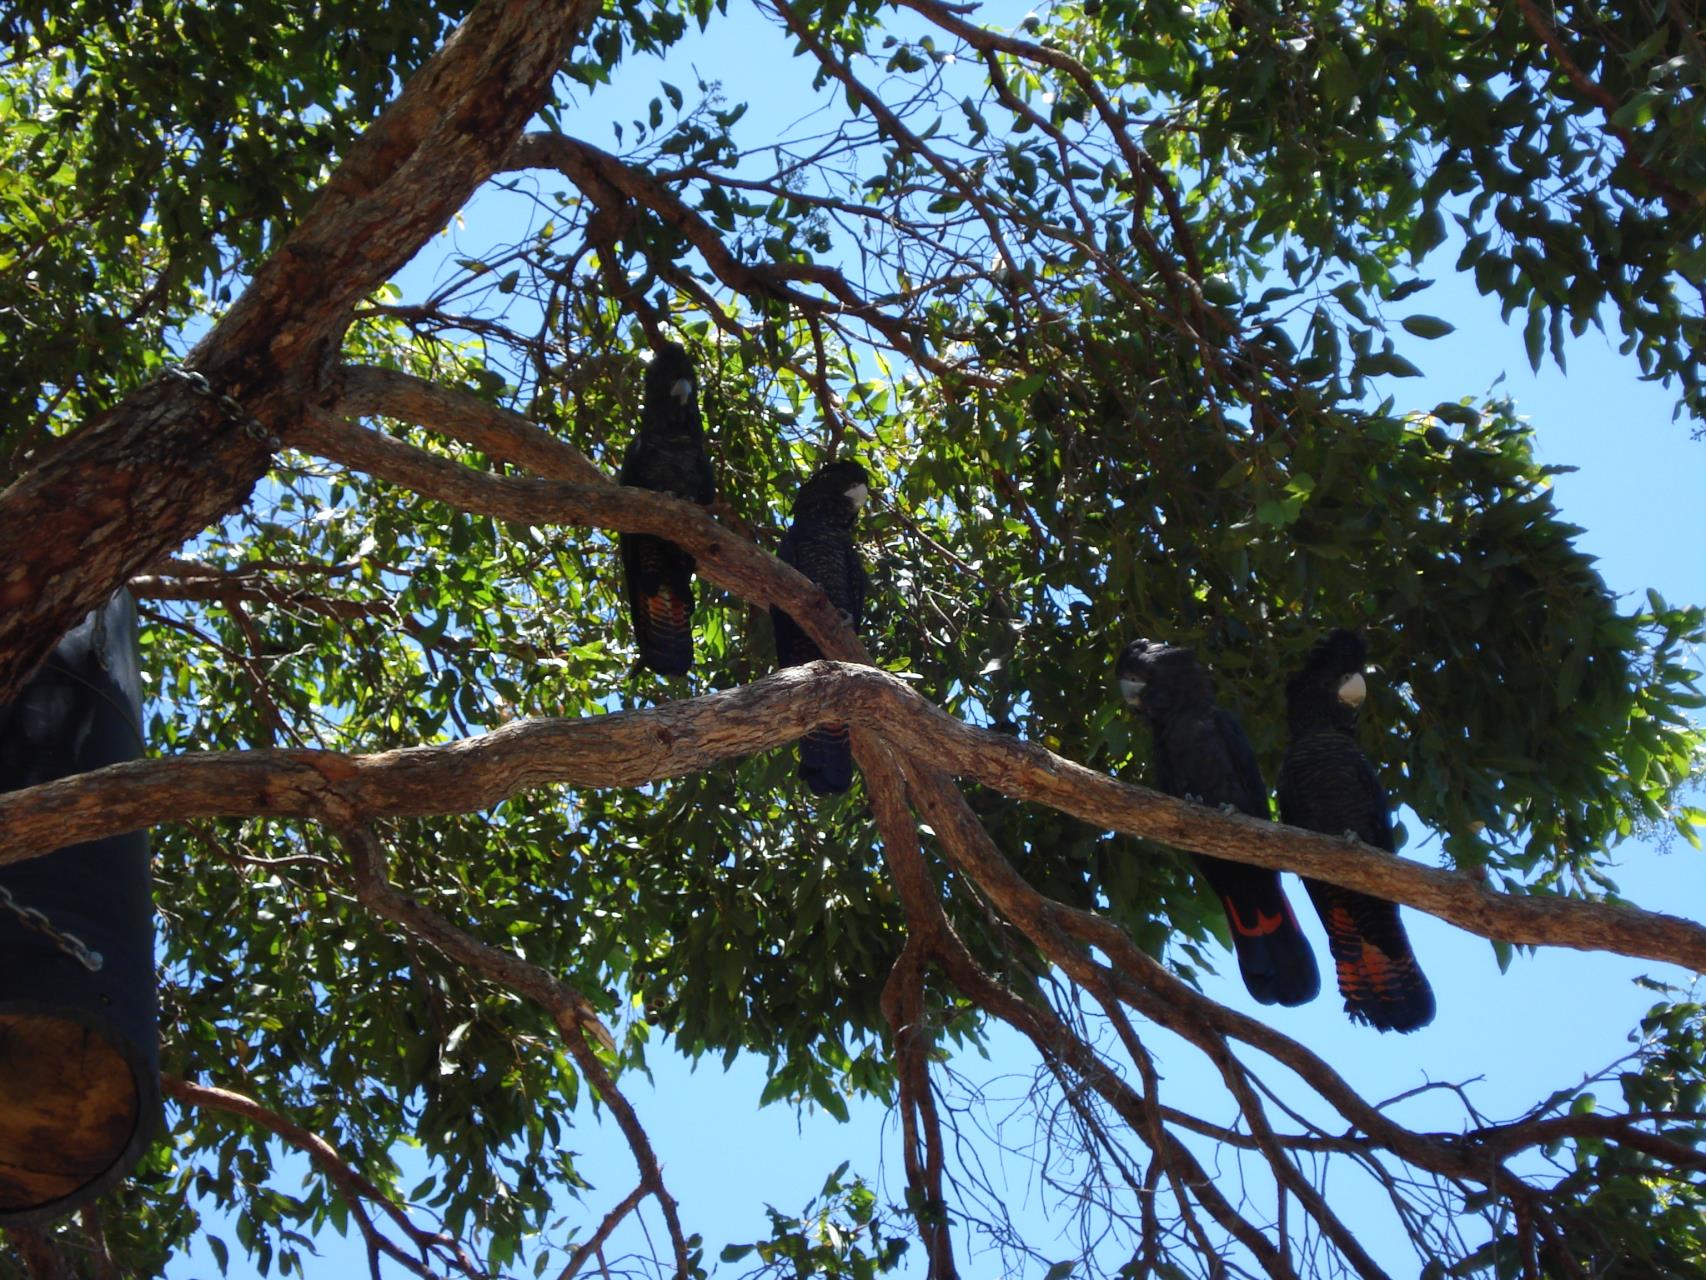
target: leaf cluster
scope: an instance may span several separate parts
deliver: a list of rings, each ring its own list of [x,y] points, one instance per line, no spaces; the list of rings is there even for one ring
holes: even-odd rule
[[[829,456],[857,456],[875,479],[860,542],[873,576],[865,639],[876,659],[951,713],[1142,781],[1146,733],[1113,694],[1113,657],[1136,634],[1195,646],[1273,776],[1283,747],[1283,681],[1326,627],[1363,629],[1378,663],[1362,746],[1458,866],[1488,865],[1512,892],[1604,893],[1607,849],[1654,822],[1693,838],[1701,816],[1677,798],[1702,758],[1693,647],[1706,638],[1701,609],[1613,598],[1556,506],[1528,424],[1502,400],[1400,408],[1383,388],[1415,371],[1393,336],[1441,337],[1449,321],[1385,312],[1426,287],[1410,262],[1459,226],[1462,267],[1556,350],[1558,329],[1616,316],[1643,365],[1699,408],[1699,208],[1671,210],[1663,190],[1699,191],[1697,64],[1681,37],[1636,36],[1634,6],[1599,12],[1605,48],[1583,71],[1636,110],[1611,136],[1513,12],[1463,5],[1089,4],[1027,23],[1023,33],[1080,61],[1156,169],[1134,168],[1081,83],[1022,56],[977,60],[875,3],[806,6],[827,122],[818,136],[749,138],[756,122],[704,83],[694,105],[671,83],[619,140],[682,204],[666,210],[545,179],[514,245],[459,246],[428,306],[409,311],[386,289],[348,332],[343,358],[406,371],[518,410],[613,473],[637,418],[647,319],[694,351],[726,522],[773,548],[801,478]],[[38,5],[6,20],[0,106],[21,123],[0,141],[0,349],[8,354],[7,446],[26,449],[116,399],[203,321],[299,213],[306,194],[465,6],[318,7],[307,25],[288,7]],[[363,753],[471,736],[522,716],[586,716],[749,682],[775,665],[766,615],[701,584],[691,682],[637,672],[611,537],[583,529],[516,528],[288,454],[244,511],[185,550],[240,589],[200,601],[147,601],[148,740],[162,752],[301,744]],[[786,751],[635,790],[536,790],[486,813],[388,827],[397,883],[456,924],[574,983],[617,1027],[616,1066],[641,1070],[657,1034],[691,1055],[762,1053],[771,1065],[764,1096],[845,1114],[847,1097],[893,1092],[879,997],[905,933],[862,796],[812,803]],[[339,853],[310,833],[232,821],[159,833],[165,1066],[186,1079],[210,1074],[326,1136],[373,1180],[427,1206],[499,1265],[545,1258],[530,1239],[587,1180],[571,1151],[581,1080],[541,1015],[358,910]],[[187,1111],[123,1204],[117,1248],[141,1266],[196,1231],[193,1197],[231,1210],[256,1265],[301,1271],[306,1239],[348,1219],[323,1179],[281,1193],[276,1153],[227,1121]],[[974,792],[978,816],[1027,879],[1058,899],[1111,912],[1140,944],[1192,975],[1217,962],[1221,918],[1178,859],[1044,811]],[[875,1275],[899,1259],[867,1188],[836,1175],[805,1215],[775,1215],[764,1265]],[[613,4],[596,23],[551,119],[709,22],[712,7]],[[937,869],[944,910],[979,960],[1025,992],[1038,985],[1037,960],[962,883]],[[1697,1016],[1665,1014],[1628,1104],[1694,1107]],[[926,999],[938,1045],[978,1042],[982,1016],[944,985]],[[1582,1214],[1602,1227],[1640,1170],[1582,1181]],[[1692,1193],[1663,1186],[1639,1210],[1675,1241]],[[380,427],[479,471],[501,464],[414,426]],[[823,267],[863,298],[856,304],[791,289]],[[407,1188],[391,1151],[414,1144],[432,1176]],[[1549,7],[1579,58],[1585,9]],[[716,260],[682,209],[699,217],[735,265]]]

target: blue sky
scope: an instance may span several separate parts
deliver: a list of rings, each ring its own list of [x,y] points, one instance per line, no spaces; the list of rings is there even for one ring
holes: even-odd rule
[[[1518,329],[1500,323],[1496,306],[1450,272],[1456,251],[1449,243],[1428,262],[1438,282],[1394,312],[1436,314],[1457,324],[1457,333],[1429,343],[1400,334],[1400,348],[1426,376],[1388,382],[1402,409],[1483,393],[1496,383],[1536,425],[1542,461],[1581,468],[1556,480],[1559,505],[1613,589],[1634,604],[1649,586],[1676,602],[1706,602],[1706,514],[1701,506],[1706,444],[1690,441],[1686,424],[1671,421],[1672,393],[1636,379],[1634,366],[1595,330],[1567,345],[1568,376],[1549,363],[1531,373]],[[1227,955],[1224,976],[1205,980],[1208,995],[1267,1020],[1316,1049],[1370,1098],[1381,1099],[1427,1081],[1469,1081],[1477,1104],[1494,1118],[1507,1118],[1557,1088],[1569,1087],[1627,1051],[1626,1037],[1654,997],[1631,983],[1640,973],[1686,983],[1688,975],[1651,964],[1556,950],[1518,956],[1502,976],[1487,943],[1418,913],[1407,912],[1412,939],[1438,995],[1439,1015],[1433,1025],[1410,1037],[1384,1036],[1350,1025],[1330,993],[1298,1010],[1261,1009],[1248,1000]],[[818,1111],[756,1105],[765,1080],[762,1061],[693,1066],[658,1049],[653,1055],[654,1081],[622,1081],[652,1136],[688,1229],[705,1234],[710,1259],[727,1243],[766,1236],[765,1204],[797,1211],[844,1159],[898,1201],[902,1187],[896,1124],[879,1106],[856,1104],[845,1126]],[[755,51],[751,25],[714,21],[707,37],[689,36],[665,68],[648,59],[626,63],[598,105],[616,119],[642,114],[660,75],[690,90],[696,64],[710,78],[740,42],[746,66],[766,69],[726,86],[729,99],[754,101],[747,120],[792,120],[808,75],[777,41],[774,59]],[[1634,840],[1617,849],[1614,876],[1635,903],[1706,920],[1706,894],[1698,855],[1678,840],[1670,853]],[[582,1206],[563,1206],[588,1228],[635,1184],[634,1165],[619,1135],[582,1104],[573,1136],[581,1171],[596,1185]],[[990,1123],[1005,1115],[1009,1136],[1025,1146],[1034,1127],[1017,1102],[1035,1063],[1027,1048],[997,1034],[989,1058],[959,1061],[956,1068],[1007,1100],[989,1108]],[[1023,1158],[1000,1159],[983,1145],[1011,1212],[1035,1230],[1034,1242],[1055,1261],[1077,1253]],[[1233,1111],[1200,1056],[1165,1035],[1154,1035],[1167,1102],[1228,1121]],[[1329,1186],[1379,1259],[1403,1276],[1418,1268],[1382,1204],[1349,1179]],[[978,1277],[1003,1274],[986,1243],[972,1230],[960,1242],[965,1273]],[[1425,1097],[1401,1117],[1418,1124],[1453,1124],[1456,1111]],[[167,1270],[175,1278],[217,1274],[200,1247]],[[361,1267],[359,1247],[328,1239],[326,1262]],[[605,126],[564,123],[604,146],[614,141]],[[1326,943],[1311,911],[1303,924],[1322,957]],[[1422,841],[1405,852],[1432,861],[1438,849]],[[645,1243],[627,1231],[609,1256]],[[663,1245],[655,1216],[650,1239]]]

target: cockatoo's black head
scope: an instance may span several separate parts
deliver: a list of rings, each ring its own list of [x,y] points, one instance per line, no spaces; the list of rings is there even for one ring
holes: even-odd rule
[[[697,380],[692,360],[685,348],[673,342],[666,341],[659,344],[645,374],[645,402],[649,412],[655,414],[660,425],[667,421],[697,423]]]
[[[1294,725],[1328,723],[1344,727],[1354,727],[1357,712],[1366,696],[1367,687],[1363,672],[1367,661],[1367,643],[1360,634],[1344,629],[1334,629],[1311,649],[1303,667],[1288,680],[1286,692],[1288,718]]]
[[[1124,700],[1155,722],[1162,722],[1186,708],[1209,705],[1213,697],[1212,679],[1208,671],[1199,664],[1191,650],[1139,638],[1124,648],[1116,663],[1116,673]]]
[[[849,461],[837,461],[819,468],[800,489],[795,501],[793,513],[796,520],[803,518],[850,525],[869,497],[869,476],[860,464]]]

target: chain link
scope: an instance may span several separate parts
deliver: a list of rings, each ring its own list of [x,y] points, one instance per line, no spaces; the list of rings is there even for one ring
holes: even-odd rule
[[[230,395],[217,391],[202,373],[178,364],[168,363],[162,367],[162,374],[184,383],[197,394],[215,403],[228,421],[235,424],[254,441],[265,446],[271,451],[278,451],[282,442],[256,418],[248,413],[239,401]]]
[[[46,915],[39,910],[20,904],[4,885],[0,885],[0,906],[10,912],[26,927],[41,933],[50,939],[59,950],[74,960],[91,973],[97,973],[103,968],[104,960],[100,953],[91,949],[79,938],[73,934],[57,929]]]

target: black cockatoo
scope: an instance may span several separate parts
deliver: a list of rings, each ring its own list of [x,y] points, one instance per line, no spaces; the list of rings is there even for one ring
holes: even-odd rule
[[[1124,700],[1142,712],[1153,728],[1155,781],[1165,793],[1235,810],[1261,819],[1269,818],[1267,790],[1253,751],[1237,719],[1215,703],[1211,676],[1189,650],[1140,639],[1124,648],[1115,667]],[[1284,894],[1277,871],[1204,855],[1193,855],[1195,863],[1224,906],[1245,985],[1253,997],[1264,1004],[1300,1005],[1315,997],[1321,984],[1312,951]]]
[[[1355,736],[1358,709],[1367,692],[1363,673],[1367,652],[1365,640],[1353,632],[1335,629],[1312,649],[1302,669],[1287,682],[1286,695],[1289,739],[1278,781],[1278,802],[1283,823],[1333,835],[1353,834],[1368,844],[1391,852],[1395,848],[1388,798],[1370,762],[1360,751]],[[1412,952],[1396,904],[1359,892],[1308,879],[1304,881],[1326,928],[1342,994],[1351,1017],[1382,1030],[1412,1031],[1429,1023],[1435,1014],[1435,998]]]
[[[780,543],[779,557],[822,587],[832,603],[857,626],[861,623],[868,576],[853,543],[853,524],[869,493],[867,472],[857,463],[844,461],[827,464],[814,473],[801,488],[794,503],[792,524]],[[852,781],[852,757],[846,724],[815,728],[800,741],[799,775],[817,795],[846,792]],[[779,662],[784,666],[800,665],[823,657],[819,649],[787,614],[773,607],[771,613]]]
[[[682,346],[666,342],[660,346],[646,371],[641,425],[625,456],[619,479],[622,484],[645,488],[708,505],[714,498],[714,482],[697,401],[697,385],[691,358]],[[641,662],[663,675],[684,675],[692,665],[693,555],[666,539],[644,534],[620,534],[619,539],[625,584]]]

